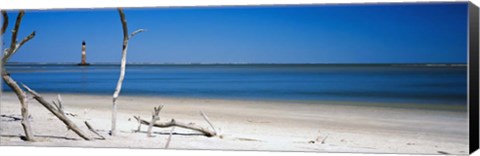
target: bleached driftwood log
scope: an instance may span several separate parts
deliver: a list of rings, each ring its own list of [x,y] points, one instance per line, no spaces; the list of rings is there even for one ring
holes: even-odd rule
[[[87,135],[61,111],[55,108],[55,106],[54,106],[48,102],[39,94],[27,86],[23,84],[23,86],[29,93],[33,95],[33,98],[46,108],[66,125],[68,129],[70,129],[76,133],[78,135],[85,140],[92,140],[92,138],[91,138]]]
[[[161,123],[155,122],[159,120],[159,113],[163,106],[159,106],[154,108],[154,112],[152,116],[152,121],[150,122],[146,121],[142,119],[138,116],[132,116],[140,123],[138,124],[148,125],[149,127],[148,134],[152,133],[151,132],[151,127],[167,128],[170,127],[179,127],[192,130],[197,131],[208,137],[216,136],[217,134],[213,125],[209,120],[207,116],[202,112],[200,113],[203,117],[209,124],[212,127],[213,131],[209,130],[208,128],[204,128],[196,125],[193,123],[185,124],[187,123],[177,122],[174,118],[173,120],[172,118],[170,122]]]
[[[192,130],[197,131],[208,137],[211,137],[216,135],[216,133],[206,128],[201,127],[194,124],[188,124],[180,122],[175,121],[175,119],[171,119],[171,121],[170,122],[160,123],[157,122],[153,124],[154,127],[165,128],[171,127],[174,126]],[[139,120],[141,124],[146,125],[150,125],[150,122],[144,120],[137,116],[134,116],[135,119]]]
[[[117,105],[117,100],[121,90],[125,74],[126,64],[127,51],[128,47],[128,43],[129,39],[139,33],[144,31],[144,29],[140,29],[135,31],[129,35],[128,32],[127,22],[126,19],[123,9],[119,8],[118,9],[123,30],[123,39],[122,54],[120,72],[119,78],[113,95],[112,116],[112,120],[111,135],[114,136],[116,135]]]
[[[20,102],[21,106],[21,111],[22,119],[21,123],[25,133],[25,141],[35,141],[34,136],[31,129],[30,123],[28,119],[29,115],[28,104],[28,100],[25,93],[7,71],[5,65],[9,59],[14,54],[27,42],[32,39],[35,35],[35,31],[26,37],[19,43],[17,43],[17,38],[21,22],[24,15],[24,11],[22,9],[18,14],[12,33],[10,47],[4,50],[3,55],[0,66],[2,67],[1,72],[2,78],[5,82],[17,96]],[[1,11],[4,20],[2,25],[1,32],[2,38],[8,26],[8,15],[5,11]]]

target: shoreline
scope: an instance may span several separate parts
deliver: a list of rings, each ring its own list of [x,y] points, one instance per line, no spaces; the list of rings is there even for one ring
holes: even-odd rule
[[[188,63],[160,63],[138,62],[131,63],[127,63],[127,65],[136,66],[199,66],[197,65],[204,66],[225,66],[223,65],[232,66],[293,66],[351,66],[393,66],[400,67],[404,66],[415,67],[465,67],[469,64],[462,62],[434,62],[430,63],[426,62],[422,63],[247,63],[207,63],[194,63],[196,62]],[[5,66],[31,66],[35,65],[44,66],[77,66],[79,62],[10,62]],[[118,66],[121,64],[114,62],[90,62],[90,65],[95,66]]]
[[[438,110],[409,109],[328,104],[324,103],[318,104],[293,103],[289,102],[242,101],[210,99],[164,98],[154,97],[119,96],[119,119],[117,124],[121,134],[117,137],[111,137],[107,135],[110,128],[111,104],[111,96],[93,95],[62,94],[65,110],[79,115],[70,118],[84,129],[83,121],[88,121],[108,140],[83,141],[71,132],[66,131],[65,126],[49,113],[45,108],[34,101],[30,101],[30,110],[32,117],[32,127],[35,134],[51,137],[41,137],[41,141],[32,143],[22,141],[18,138],[23,132],[19,121],[7,121],[3,116],[0,128],[1,138],[0,145],[45,146],[107,147],[140,148],[163,148],[168,135],[162,134],[150,139],[143,133],[131,133],[138,126],[136,121],[132,121],[132,115],[138,115],[145,119],[150,120],[153,107],[163,104],[164,108],[160,114],[162,122],[173,119],[187,123],[192,121],[200,126],[209,127],[200,115],[199,110],[205,112],[216,127],[220,129],[222,138],[217,137],[209,138],[202,136],[192,135],[192,131],[179,128],[174,129],[179,135],[174,135],[170,147],[176,149],[254,150],[271,151],[343,152],[436,154],[440,151],[456,154],[468,154],[468,126],[466,112]],[[20,107],[15,96],[10,93],[3,93],[0,114],[5,115],[20,115]],[[161,133],[168,133],[171,128],[154,128],[154,132]],[[56,94],[41,94],[48,100],[55,99]],[[63,136],[77,140],[64,140]]]
[[[151,98],[174,99],[202,100],[237,101],[242,102],[258,102],[277,103],[288,104],[293,103],[323,105],[344,105],[348,106],[369,107],[389,108],[410,109],[440,110],[448,111],[452,111],[467,112],[467,104],[449,104],[441,103],[443,104],[425,103],[418,103],[396,102],[388,102],[390,103],[382,102],[353,101],[343,100],[345,101],[323,100],[298,100],[294,99],[290,100],[286,99],[248,98],[241,98],[227,97],[223,98],[217,97],[196,97],[174,96],[150,95],[133,95],[129,94],[125,95],[120,93],[120,98],[125,97],[138,97]],[[100,93],[62,93],[61,95],[70,95],[93,96],[100,96],[105,97],[112,96],[113,92],[112,94]],[[53,92],[44,92],[44,94],[58,94]],[[10,91],[6,92],[4,91],[0,93],[14,94]]]

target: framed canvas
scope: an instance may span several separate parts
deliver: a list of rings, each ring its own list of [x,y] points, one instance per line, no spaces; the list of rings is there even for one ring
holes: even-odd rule
[[[166,7],[67,9],[20,9],[2,10],[2,54],[1,65],[2,83],[0,111],[0,146],[76,147],[231,150],[370,153],[468,155],[478,149],[479,57],[478,7],[469,1],[455,2],[380,3],[352,4],[243,5],[227,6],[178,6]]]

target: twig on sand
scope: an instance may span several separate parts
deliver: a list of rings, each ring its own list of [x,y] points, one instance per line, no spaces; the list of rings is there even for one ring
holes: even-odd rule
[[[325,137],[321,142],[321,144],[325,144],[325,142],[328,137],[328,135],[326,136]]]
[[[204,112],[200,111],[200,113],[202,116],[210,126],[213,130],[215,134],[219,134],[218,133],[213,125],[210,121],[208,117]]]
[[[175,127],[172,127],[171,131],[170,132],[169,136],[166,143],[165,148],[166,150],[168,148],[171,141],[172,136],[173,134],[173,130],[174,132]]]
[[[140,132],[141,130],[141,125],[142,125],[140,121],[141,120],[137,120],[138,124],[137,130],[133,132]],[[139,116],[134,116],[135,119],[140,118]]]
[[[15,121],[22,120],[22,117],[17,117],[13,115],[1,115],[0,117],[3,117],[12,119],[12,121]]]
[[[86,121],[84,121],[84,122],[88,129],[99,137],[100,137],[99,140],[105,140],[105,137],[100,134]]]

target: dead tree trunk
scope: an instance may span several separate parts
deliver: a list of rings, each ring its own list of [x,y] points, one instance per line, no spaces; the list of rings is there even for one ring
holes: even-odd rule
[[[32,94],[34,99],[36,100],[46,108],[59,119],[66,125],[68,129],[70,129],[76,133],[78,135],[85,140],[93,140],[85,133],[74,123],[63,113],[63,111],[56,109],[54,105],[48,102],[40,95],[36,92],[25,85],[23,85],[24,88],[31,94]]]
[[[123,39],[122,54],[120,72],[119,78],[113,95],[112,116],[112,120],[111,135],[114,136],[116,135],[117,105],[117,100],[121,90],[125,74],[126,64],[127,51],[128,47],[128,42],[130,38],[139,33],[145,30],[141,29],[134,32],[129,36],[128,34],[128,30],[127,23],[123,9],[119,8],[118,11],[119,13],[123,31]]]
[[[34,141],[34,139],[33,134],[31,130],[30,121],[27,119],[29,118],[28,103],[26,95],[23,91],[13,79],[7,74],[5,70],[3,70],[2,73],[2,78],[10,88],[14,91],[18,98],[20,102],[21,106],[21,112],[22,118],[21,123],[25,133],[25,140],[28,141]]]
[[[9,73],[6,70],[5,65],[10,57],[17,52],[20,47],[31,39],[35,36],[35,31],[21,41],[20,43],[17,43],[17,37],[20,26],[21,21],[24,15],[24,11],[22,9],[18,14],[14,28],[12,31],[12,36],[11,40],[10,47],[4,50],[3,57],[1,60],[1,64],[2,68],[1,71],[2,78],[5,82],[12,90],[17,96],[20,102],[21,106],[21,111],[22,119],[21,123],[25,133],[25,141],[34,141],[34,137],[31,128],[29,118],[28,103],[27,99],[26,94],[19,86],[14,79],[10,77]],[[6,12],[2,10],[3,22],[1,32],[2,38],[8,26],[8,16]]]

